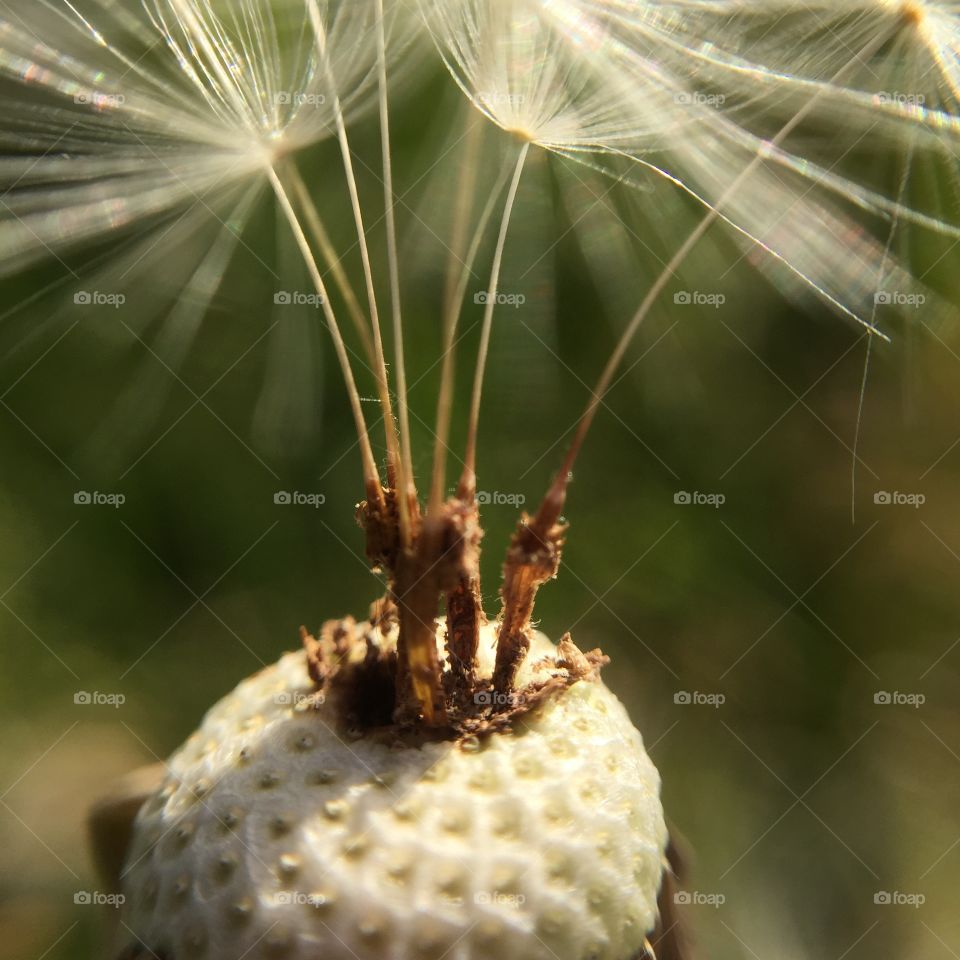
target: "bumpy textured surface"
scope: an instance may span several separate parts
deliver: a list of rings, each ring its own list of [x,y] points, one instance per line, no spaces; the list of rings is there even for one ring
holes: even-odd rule
[[[496,733],[469,750],[448,742],[394,749],[370,736],[336,731],[330,705],[311,705],[304,654],[296,651],[246,681],[212,708],[197,731],[172,758],[165,786],[140,810],[128,862],[122,947],[134,953],[137,942],[167,960],[284,958],[288,960],[438,960],[627,960],[639,950],[654,922],[666,833],[659,797],[659,777],[622,705],[599,680],[575,682],[511,733]],[[520,682],[544,675],[538,661],[556,650],[546,638],[537,635]],[[488,628],[481,644],[481,674],[492,667],[493,633]]]

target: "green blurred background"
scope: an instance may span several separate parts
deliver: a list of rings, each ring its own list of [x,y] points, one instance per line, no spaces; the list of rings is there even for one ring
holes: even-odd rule
[[[544,588],[536,609],[542,629],[555,638],[569,628],[582,649],[600,645],[612,658],[605,680],[626,703],[662,773],[667,814],[692,851],[689,916],[706,957],[948,957],[960,952],[956,891],[960,876],[960,719],[956,694],[960,667],[959,336],[922,310],[893,325],[891,344],[875,342],[867,382],[853,523],[850,467],[867,343],[863,333],[807,298],[784,300],[721,231],[713,231],[644,329],[588,443],[568,499],[570,534],[559,581]],[[149,349],[197,251],[184,231],[129,279],[126,305],[114,312],[66,307],[77,288],[106,289],[87,263],[124,250],[134,231],[74,254],[77,282],[52,263],[4,281],[0,397],[0,626],[0,956],[30,960],[100,956],[101,915],[73,898],[99,888],[84,838],[84,812],[114,777],[170,754],[218,697],[297,642],[297,627],[350,613],[362,616],[383,585],[367,568],[352,510],[361,492],[358,459],[339,373],[314,312],[274,310],[277,289],[309,289],[265,193],[182,365],[170,371]],[[526,304],[497,313],[481,435],[478,486],[494,500],[483,510],[487,612],[496,612],[499,566],[518,511],[503,499],[534,504],[560,460],[562,444],[625,320],[658,267],[655,253],[674,247],[692,213],[662,185],[636,195],[570,164],[534,154],[524,176],[501,289],[526,296]],[[436,75],[411,90],[395,124],[404,285],[417,472],[429,476],[451,193],[465,156],[465,120]],[[353,278],[360,277],[334,151],[317,147],[299,160]],[[363,127],[354,142],[380,281],[385,280],[375,131]],[[465,398],[490,244],[467,291],[453,449],[462,449]],[[931,242],[912,253],[933,284],[949,291],[957,253]],[[487,130],[476,197],[479,205],[511,144]],[[673,304],[681,288],[724,294],[716,309]],[[278,490],[324,494],[319,508],[275,505]],[[78,491],[123,493],[122,507],[75,504]],[[74,703],[80,691],[124,697],[121,707]],[[924,496],[922,506],[874,503],[883,491]],[[676,503],[680,492],[723,495],[720,506]],[[921,706],[875,702],[880,692],[926,698]],[[681,702],[713,694],[720,706]]]

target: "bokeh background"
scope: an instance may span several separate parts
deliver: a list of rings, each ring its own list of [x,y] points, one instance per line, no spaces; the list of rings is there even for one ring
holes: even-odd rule
[[[960,822],[956,814],[960,783],[960,510],[960,337],[951,320],[958,252],[947,243],[896,236],[932,290],[927,307],[879,316],[892,341],[872,343],[854,490],[850,481],[868,338],[808,296],[785,292],[754,266],[760,258],[714,229],[638,336],[625,371],[601,412],[570,491],[568,544],[558,582],[544,587],[536,610],[543,630],[612,656],[604,678],[626,703],[662,774],[664,806],[692,855],[686,912],[704,956],[723,958],[946,958],[960,953]],[[217,697],[297,643],[297,626],[366,610],[384,586],[367,568],[353,512],[362,487],[341,379],[315,312],[274,306],[276,291],[309,289],[265,193],[181,363],[175,365],[154,345],[197,250],[181,232],[129,277],[120,309],[75,309],[73,293],[120,282],[109,266],[139,233],[130,229],[70,260],[5,279],[0,327],[0,464],[0,956],[28,960],[102,956],[103,909],[75,902],[78,893],[101,890],[85,840],[85,812],[117,775],[170,755]],[[524,177],[500,288],[526,299],[497,313],[480,441],[479,488],[485,492],[484,589],[490,614],[496,612],[500,562],[522,500],[531,508],[544,490],[593,381],[643,290],[690,223],[694,211],[662,184],[631,192],[577,166],[533,153]],[[462,165],[479,156],[474,216],[515,145],[462,112],[436,69],[398,95],[395,154],[417,473],[429,475],[452,198]],[[318,147],[298,160],[358,287],[358,261],[334,151]],[[375,130],[365,126],[354,139],[384,306],[387,292]],[[487,243],[467,290],[452,449],[462,449],[466,393],[490,251]],[[323,494],[319,507],[275,504],[279,490]],[[124,496],[119,507],[74,502],[82,491]],[[685,291],[724,297],[718,306],[674,302]],[[872,158],[879,178],[897,178],[897,158]]]

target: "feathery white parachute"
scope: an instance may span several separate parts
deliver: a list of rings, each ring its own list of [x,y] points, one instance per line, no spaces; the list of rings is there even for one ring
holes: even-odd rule
[[[925,214],[841,172],[844,151],[818,162],[826,146],[817,142],[809,154],[787,144],[811,136],[804,123],[848,106],[846,117],[859,117],[855,137],[865,139],[880,122],[895,123],[895,142],[909,141],[912,149],[941,148],[958,124],[947,100],[935,112],[916,111],[896,98],[857,88],[859,61],[884,60],[901,31],[913,26],[909,15],[884,2],[874,19],[851,17],[852,2],[821,18],[821,29],[834,35],[833,48],[821,51],[818,44],[800,42],[800,33],[812,30],[821,5],[783,2],[635,3],[604,0],[420,0],[425,21],[452,75],[474,105],[502,128],[548,150],[606,169],[611,158],[626,157],[634,168],[627,176],[639,181],[650,172],[667,178],[769,255],[766,260],[779,281],[802,280],[838,309],[872,327],[877,295],[885,288],[907,292],[915,283],[890,260],[887,246],[856,223],[849,207],[857,207],[893,224],[909,220],[949,236],[960,236],[958,225],[934,212]],[[946,52],[938,60],[944,79],[952,73]]]
[[[135,338],[145,349],[143,369],[135,378],[136,403],[124,396],[106,432],[130,445],[151,423],[216,298],[235,255],[242,250],[279,283],[289,284],[292,271],[275,269],[271,260],[297,263],[302,238],[282,220],[302,215],[339,289],[351,293],[318,211],[293,158],[305,149],[342,133],[343,125],[376,114],[381,55],[394,80],[403,70],[415,20],[392,3],[383,18],[377,0],[11,0],[0,7],[0,276],[13,274],[42,261],[56,261],[63,278],[37,293],[75,282],[74,304],[90,304],[91,289],[116,301],[137,299],[133,309],[117,314],[112,330],[125,347]],[[316,407],[315,308],[285,307],[286,324],[270,323],[248,350],[269,334],[272,357],[280,354],[286,373],[262,392],[269,419],[294,399],[302,415],[285,421],[300,422]],[[262,193],[276,193],[280,229],[276,253],[246,239]],[[32,325],[22,340],[40,339],[78,319],[67,298],[63,309]],[[343,366],[346,357],[328,303],[322,309]],[[364,344],[370,337],[354,298],[347,303]],[[337,169],[313,182],[333,183],[340,174]],[[111,441],[93,452],[102,459]]]
[[[132,222],[169,211],[198,206],[225,223],[245,208],[246,189],[281,157],[333,134],[335,105],[357,114],[375,101],[376,59],[375,3],[319,0],[144,0],[143,7],[100,0],[12,0],[0,10],[0,188],[0,270],[6,273]],[[324,56],[320,54],[311,19],[311,6],[325,31]]]
[[[928,121],[956,131],[960,99],[960,3],[939,0],[744,0],[729,7],[725,25],[731,40],[730,49],[758,68],[777,78],[782,86],[791,81],[798,83],[821,82],[847,66],[842,89],[835,89],[849,105],[861,94],[879,116],[884,112],[920,121],[929,110]],[[857,59],[856,54],[867,47],[872,55]]]

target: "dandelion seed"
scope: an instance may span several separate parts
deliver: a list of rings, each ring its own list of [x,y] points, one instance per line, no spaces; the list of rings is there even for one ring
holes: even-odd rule
[[[842,0],[838,2],[752,2],[741,3],[727,21],[728,30],[741,36],[731,45],[749,62],[781,77],[781,85],[791,82],[824,82],[851,60],[851,54],[881,39],[883,46],[857,64],[834,93],[852,103],[851,93],[866,93],[874,106],[904,118],[953,127],[960,103],[960,4],[938,0]]]
[[[0,98],[4,114],[0,135],[7,156],[2,169],[4,216],[0,223],[0,251],[6,271],[185,203],[205,203],[224,221],[237,197],[235,188],[284,156],[332,135],[334,90],[345,111],[368,107],[375,52],[368,4],[331,5],[327,10],[330,57],[325,76],[319,71],[312,32],[302,3],[261,4],[248,0],[220,4],[193,0],[147,0],[142,17],[123,7],[94,2],[98,26],[75,5],[31,0],[0,21],[0,75],[13,83]]]
[[[547,150],[605,170],[609,157],[618,157],[673,184],[702,203],[708,212],[686,235],[642,299],[595,386],[555,480],[522,536],[525,544],[548,544],[558,528],[573,468],[595,416],[633,337],[669,282],[715,221],[722,221],[766,257],[760,263],[788,294],[798,280],[838,310],[876,334],[878,290],[885,279],[903,291],[916,289],[914,279],[890,258],[891,239],[880,243],[850,216],[843,204],[852,204],[897,222],[906,218],[952,237],[960,235],[954,224],[904,206],[902,188],[894,201],[788,149],[786,143],[822,104],[865,97],[846,85],[855,71],[848,60],[870,62],[902,27],[919,27],[925,12],[913,7],[888,17],[886,27],[867,32],[832,73],[795,77],[786,72],[782,84],[773,68],[730,56],[737,44],[736,13],[757,8],[733,4],[660,6],[566,0],[449,3],[423,0],[425,18],[451,74],[476,107],[501,128]],[[806,96],[778,123],[771,114],[746,125],[744,78],[760,76],[774,88],[791,94],[807,85]],[[510,656],[510,623],[530,597],[511,594],[511,570],[505,570],[503,625],[497,659]],[[897,106],[893,111],[898,120],[915,116]],[[758,114],[760,102],[749,105]]]
[[[114,281],[128,284],[155,261],[146,254],[170,235],[186,246],[200,240],[192,211],[202,209],[229,239],[213,248],[234,247],[253,209],[249,190],[270,187],[277,195],[305,257],[314,258],[277,172],[282,166],[322,252],[330,256],[321,221],[287,157],[336,133],[345,116],[359,117],[376,104],[377,4],[284,0],[270,5],[248,0],[145,0],[141,12],[96,0],[63,4],[43,0],[16,5],[0,24],[0,104],[4,112],[0,140],[7,155],[0,168],[0,263],[11,272],[46,256],[58,256],[123,228],[141,231],[141,255],[121,273],[116,262],[107,268]],[[183,293],[197,305],[191,315],[198,320],[228,267],[229,257],[206,257],[200,270],[189,269]],[[171,371],[182,358],[197,326],[177,306],[166,320],[157,358]],[[363,344],[370,338],[342,270],[334,267],[333,278],[344,291]],[[375,471],[357,402],[353,403],[370,484]],[[340,331],[323,289],[323,315],[336,341]],[[355,394],[345,346],[336,347],[351,392]],[[165,284],[175,283],[172,269],[164,270]],[[393,50],[401,53],[405,44],[401,33]],[[320,274],[309,264],[315,283]]]
[[[767,254],[766,268],[789,291],[792,279],[802,281],[843,313],[862,321],[870,311],[884,257],[883,246],[856,224],[843,205],[852,204],[884,217],[909,219],[953,236],[956,225],[902,206],[787,148],[786,140],[824,102],[847,91],[844,65],[812,91],[780,128],[763,134],[744,124],[745,66],[723,52],[740,44],[742,27],[730,13],[751,5],[642,5],[576,0],[516,0],[501,4],[482,0],[453,4],[442,1],[424,4],[425,18],[452,75],[474,104],[495,123],[552,152],[610,170],[610,157],[625,158],[633,164],[636,181],[648,173],[666,178]],[[867,60],[878,52],[889,35],[881,31],[870,34],[853,52]],[[774,77],[773,68],[763,68],[766,78]],[[897,282],[911,283],[902,271]]]

